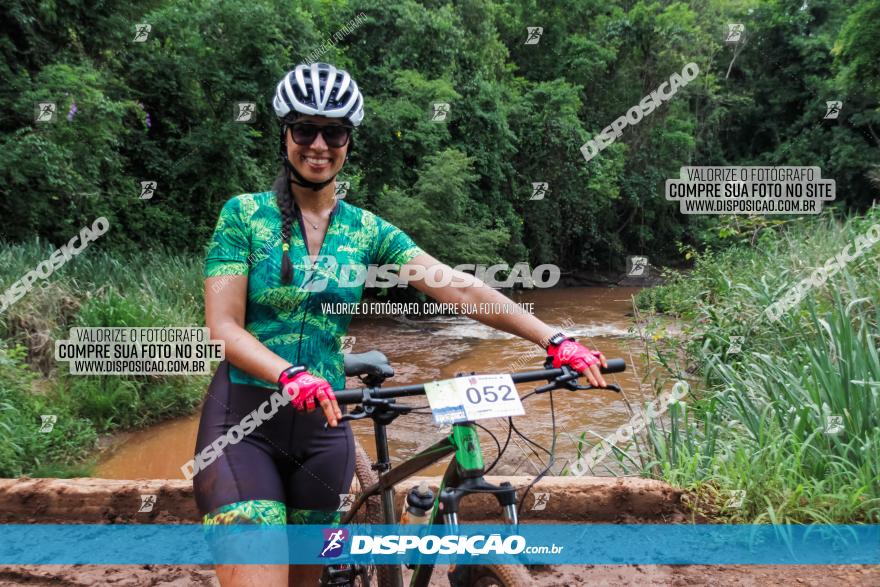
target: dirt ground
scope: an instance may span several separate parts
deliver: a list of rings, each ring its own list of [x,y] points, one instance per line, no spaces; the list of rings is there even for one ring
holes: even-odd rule
[[[711,585],[715,587],[751,586],[760,587],[810,587],[839,586],[880,587],[880,566],[721,566],[661,566],[564,565],[530,570],[534,587],[566,587],[583,585],[593,587],[666,586],[681,587]],[[120,587],[191,586],[220,587],[210,567],[200,566],[165,566],[155,565],[133,566],[8,566],[0,566],[0,586],[35,585],[70,587],[114,585]],[[431,583],[431,587],[448,585],[443,568],[439,566]]]
[[[45,479],[0,480],[0,523],[164,523],[198,523],[191,485],[183,481],[155,480],[123,481],[92,479],[57,480]],[[530,569],[533,587],[564,587],[586,585],[593,587],[642,586],[711,586],[716,587],[749,586],[812,587],[837,586],[880,587],[880,566],[759,566],[560,565]],[[682,506],[681,493],[659,482],[641,479],[551,478],[543,482],[539,490],[550,491],[553,497],[546,509],[521,519],[521,523],[686,523],[693,521]],[[21,585],[72,587],[109,585],[122,587],[187,586],[220,586],[211,567],[191,565],[15,565],[0,565],[0,586]],[[485,496],[474,496],[467,506],[468,521],[497,520],[497,503]],[[156,511],[138,514],[141,494],[158,495]],[[448,586],[444,567],[438,565],[431,583],[432,587]],[[513,484],[519,486],[525,482],[521,479]]]

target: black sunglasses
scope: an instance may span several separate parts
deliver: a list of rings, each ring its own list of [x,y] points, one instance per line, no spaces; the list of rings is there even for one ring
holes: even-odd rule
[[[305,122],[300,123],[295,123],[290,125],[291,133],[293,140],[297,145],[304,146],[311,145],[320,133],[328,147],[335,148],[341,148],[347,144],[353,130],[353,126],[343,125],[318,125]]]

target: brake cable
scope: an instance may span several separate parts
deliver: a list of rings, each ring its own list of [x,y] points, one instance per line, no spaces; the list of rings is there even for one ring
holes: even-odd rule
[[[496,445],[497,450],[497,454],[496,458],[490,466],[484,470],[484,474],[488,474],[498,461],[502,453],[501,445],[494,433],[486,427],[479,423],[475,422],[475,425],[482,429],[489,434],[492,438]]]
[[[577,378],[581,375],[576,371],[556,378],[553,382],[537,388],[520,399],[523,400],[535,394],[547,392],[550,398],[551,432],[552,438],[550,451],[536,443],[522,433],[510,422],[512,429],[516,431],[518,435],[531,444],[541,449],[549,455],[547,466],[528,484],[519,501],[518,516],[522,511],[526,497],[534,485],[543,478],[555,463],[556,429],[554,400],[552,391],[561,385],[565,388],[574,390],[594,388],[591,386],[583,386],[577,383]],[[617,384],[610,384],[605,388],[618,392],[622,391]]]
[[[519,506],[517,512],[518,516],[522,513],[522,509],[525,503],[525,499],[535,484],[542,479],[555,463],[556,428],[555,415],[555,411],[552,391],[549,392],[550,402],[551,424],[551,432],[552,438],[551,447],[549,451],[545,448],[532,441],[523,434],[517,430],[517,433],[529,442],[541,448],[548,453],[549,457],[547,465],[527,486],[519,500]]]
[[[501,444],[496,436],[487,428],[481,424],[473,422],[478,426],[487,432],[495,442],[495,446],[498,447],[498,453],[491,465],[488,466],[484,472],[487,476],[491,470],[495,468],[495,467],[501,459],[501,455],[507,450],[507,446],[510,442],[510,436],[513,430],[509,425],[507,428],[507,440],[504,441],[504,448],[501,447]],[[507,419],[510,420],[509,416]]]

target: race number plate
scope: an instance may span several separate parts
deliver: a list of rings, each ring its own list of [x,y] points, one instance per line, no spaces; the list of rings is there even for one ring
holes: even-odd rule
[[[467,376],[433,382],[425,384],[426,394],[433,414],[434,422],[439,425],[443,425],[481,419],[524,415],[524,410],[516,388],[509,374],[488,374]]]

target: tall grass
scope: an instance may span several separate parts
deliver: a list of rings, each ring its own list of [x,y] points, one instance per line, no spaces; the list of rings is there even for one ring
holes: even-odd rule
[[[877,349],[880,312],[880,243],[874,246],[773,323],[762,312],[783,293],[880,221],[880,210],[873,209],[864,216],[838,221],[832,217],[795,221],[779,231],[765,231],[754,247],[745,246],[699,257],[692,272],[639,295],[636,303],[642,311],[660,310],[677,315],[684,324],[684,359],[703,381],[696,400],[673,406],[666,419],[648,425],[648,441],[643,448],[644,472],[694,490],[705,512],[735,521],[774,522],[880,522],[880,356]],[[680,340],[665,344],[662,340],[651,349],[666,364],[675,364],[674,351]],[[745,337],[741,352],[731,352],[731,336]]]
[[[64,406],[59,406],[52,396],[36,392],[33,385],[38,376],[23,363],[25,350],[22,346],[11,350],[0,347],[0,477],[15,477],[26,474],[37,476],[48,468],[61,472],[63,477],[66,470],[72,473],[82,459],[87,457],[97,438],[96,430],[87,419],[79,418]],[[59,416],[51,433],[40,433],[43,414]]]
[[[204,394],[208,379],[203,376],[70,376],[67,363],[54,361],[54,340],[69,338],[69,328],[76,326],[195,326],[203,324],[203,310],[201,260],[198,255],[184,256],[155,250],[135,256],[121,256],[101,251],[95,244],[52,274],[48,279],[36,282],[34,289],[0,315],[0,449],[0,476],[83,474],[89,467],[83,459],[91,453],[99,433],[138,427],[192,411]],[[22,244],[0,244],[0,288],[5,289],[51,255],[52,246],[36,241]],[[39,433],[41,413],[58,415],[58,422],[51,433]]]

